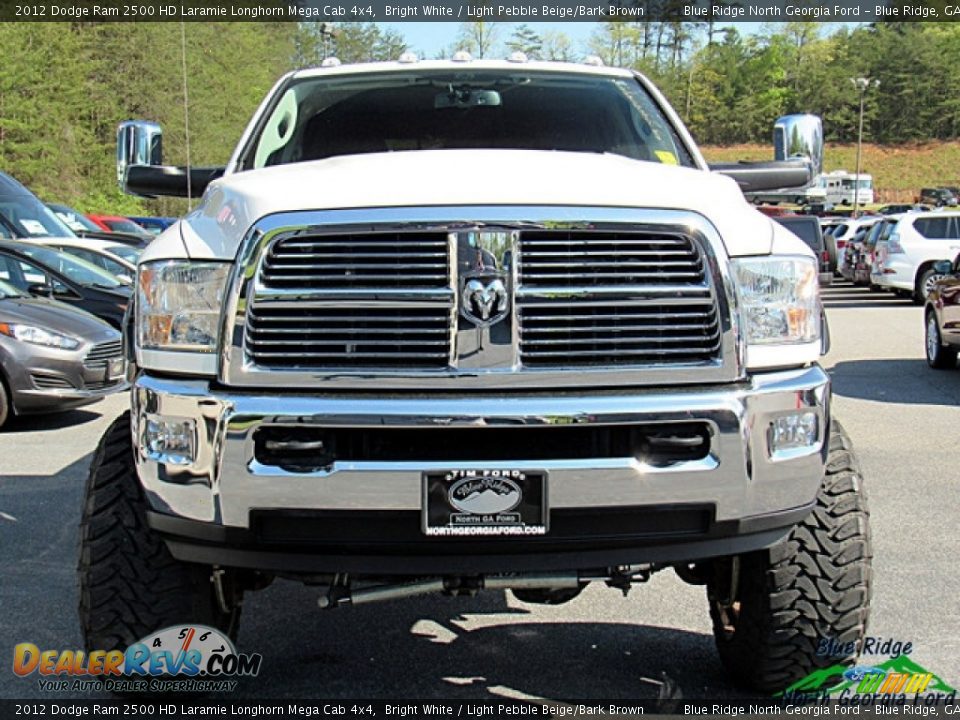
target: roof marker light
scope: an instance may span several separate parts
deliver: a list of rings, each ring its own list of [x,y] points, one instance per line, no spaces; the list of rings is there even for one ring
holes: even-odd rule
[[[515,63],[527,63],[529,60],[527,54],[521,51],[515,51],[508,56],[508,61]]]
[[[592,66],[604,66],[604,62],[600,56],[594,55],[590,55],[585,58],[583,62],[587,65]]]
[[[464,50],[458,50],[452,57],[452,61],[457,62],[468,62],[473,60],[472,55],[468,51]]]
[[[335,57],[326,57],[321,63],[321,67],[327,68],[332,67],[337,67],[341,65],[341,61]]]
[[[419,57],[416,53],[409,51],[405,51],[398,57],[398,62],[407,64],[411,63],[415,63],[419,61]]]

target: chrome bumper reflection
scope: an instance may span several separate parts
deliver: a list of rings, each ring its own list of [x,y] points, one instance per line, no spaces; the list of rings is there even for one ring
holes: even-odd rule
[[[711,446],[706,458],[653,467],[632,457],[496,463],[512,467],[548,470],[551,508],[710,503],[716,506],[716,521],[743,518],[809,505],[814,498],[823,472],[822,448],[829,417],[829,378],[819,365],[804,369],[757,374],[747,383],[702,388],[610,394],[411,396],[370,397],[238,392],[211,388],[207,381],[175,381],[142,375],[136,381],[133,394],[135,442],[139,448],[137,461],[140,478],[154,510],[190,519],[248,528],[250,509],[408,510],[421,508],[421,474],[423,470],[452,467],[450,462],[339,462],[317,472],[291,472],[255,461],[253,435],[261,426],[398,427],[434,429],[441,443],[443,428],[596,423],[607,425],[704,422],[711,430]],[[192,463],[174,465],[149,460],[139,441],[147,414],[196,420],[196,455]],[[775,418],[801,410],[815,411],[820,421],[817,444],[788,458],[771,458],[767,431]],[[481,466],[464,447],[461,466]]]

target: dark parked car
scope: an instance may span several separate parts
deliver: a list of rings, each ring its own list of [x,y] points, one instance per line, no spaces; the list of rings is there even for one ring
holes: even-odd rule
[[[60,218],[25,187],[8,175],[0,172],[0,239],[8,239],[34,237],[73,237],[74,233]]]
[[[821,286],[827,286],[832,284],[834,270],[836,266],[836,251],[834,245],[833,258],[831,263],[831,255],[827,245],[828,240],[823,236],[819,219],[813,216],[793,215],[772,218],[777,222],[784,226],[807,244],[819,259],[819,278]]]
[[[123,318],[130,298],[130,289],[110,274],[75,256],[44,246],[13,242],[0,242],[0,278],[22,291],[35,296],[46,296],[80,308],[104,320],[118,329],[122,327]]]
[[[882,215],[886,215],[897,214],[914,211],[917,212],[924,212],[932,210],[932,206],[921,204],[912,204],[903,203],[899,204],[891,204],[880,207],[877,212]]]
[[[956,206],[958,202],[957,197],[947,188],[940,187],[938,188],[924,188],[921,190],[918,202],[932,205],[936,207],[952,206]]]
[[[3,381],[0,385],[0,427],[13,414],[18,415],[62,411],[92,403],[127,387],[120,333],[102,321],[79,309],[48,299],[32,297],[6,282],[0,280],[0,373]]]
[[[934,284],[934,289],[927,297],[924,317],[925,323],[925,344],[927,363],[935,369],[950,369],[956,367],[958,354],[960,350],[960,255],[952,261],[946,260],[934,264],[934,270],[944,276]]]

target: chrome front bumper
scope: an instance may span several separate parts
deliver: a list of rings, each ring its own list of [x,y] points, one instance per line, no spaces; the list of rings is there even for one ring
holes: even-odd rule
[[[311,472],[292,472],[256,461],[253,437],[257,429],[272,426],[366,428],[422,428],[443,442],[444,429],[595,423],[609,425],[704,422],[710,430],[710,451],[704,458],[661,466],[646,465],[633,457],[522,462],[498,461],[497,465],[548,471],[550,510],[604,508],[712,505],[716,522],[743,520],[808,507],[814,500],[823,474],[825,434],[829,424],[829,378],[818,365],[803,369],[756,374],[746,383],[697,388],[631,392],[558,394],[333,396],[243,392],[217,388],[202,380],[172,380],[140,375],[133,389],[133,433],[139,476],[153,510],[158,514],[219,528],[249,529],[251,511],[420,511],[423,470],[482,466],[465,446],[459,462],[337,462],[327,469]],[[195,459],[189,463],[162,462],[150,457],[142,441],[147,416],[191,419],[196,422]],[[774,458],[768,436],[773,419],[802,409],[817,413],[820,434],[815,445]]]

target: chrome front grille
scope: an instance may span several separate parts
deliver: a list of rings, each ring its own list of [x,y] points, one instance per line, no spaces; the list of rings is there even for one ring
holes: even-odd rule
[[[114,341],[110,341],[96,345],[88,352],[83,362],[84,367],[89,370],[105,370],[109,362],[114,359],[120,358],[123,354],[122,345],[122,341],[118,339]]]
[[[717,305],[701,251],[688,235],[667,233],[585,231],[525,231],[520,237],[517,302],[520,361],[527,367],[560,366],[617,366],[706,361],[718,357],[721,345],[721,327]]]
[[[732,382],[744,376],[726,254],[716,230],[699,215],[685,211],[582,207],[500,206],[456,206],[291,212],[267,216],[252,227],[239,252],[236,272],[225,304],[227,341],[219,378],[229,386],[309,389],[449,391],[615,387]]]
[[[272,368],[381,369],[410,368],[446,368],[450,362],[452,298],[448,238],[445,232],[414,232],[298,233],[279,238],[265,253],[259,270],[257,299],[247,314],[246,342],[250,358],[259,365]]]
[[[443,233],[355,233],[322,236],[296,235],[282,239],[273,245],[264,258],[260,278],[263,288],[427,288],[448,286],[449,278],[447,236]]]

